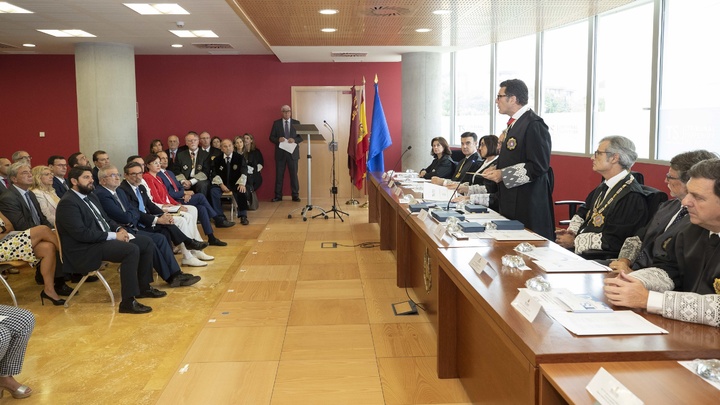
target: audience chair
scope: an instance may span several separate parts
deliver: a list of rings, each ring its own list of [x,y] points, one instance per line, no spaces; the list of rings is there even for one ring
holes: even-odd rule
[[[20,267],[26,264],[25,262],[21,261],[10,261],[6,262],[0,262],[0,273],[10,268],[15,268]],[[10,296],[13,301],[14,306],[18,306],[16,298],[14,292],[7,281],[4,277],[0,277],[0,279],[7,290]]]
[[[71,293],[65,301],[64,307],[68,308],[70,302],[87,279],[88,277],[93,275],[98,277],[99,281],[103,284],[108,293],[110,298],[111,304],[114,308],[115,302],[114,295],[109,285],[99,270],[100,269],[96,269],[85,274],[77,284]],[[59,256],[62,263],[63,260],[63,252],[59,234],[57,226],[55,232],[58,240],[59,252]]]
[[[234,221],[236,217],[235,215],[238,210],[238,205],[236,201],[232,192],[233,191],[227,191],[229,192],[224,192],[221,196],[221,201],[226,201],[230,203],[230,221]]]

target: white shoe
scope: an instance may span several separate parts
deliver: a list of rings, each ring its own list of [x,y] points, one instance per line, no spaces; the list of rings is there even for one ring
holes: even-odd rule
[[[210,261],[214,260],[214,256],[211,256],[207,254],[202,251],[196,250],[192,250],[191,252],[195,258],[196,258],[203,261]]]
[[[208,266],[206,262],[202,261],[195,257],[190,257],[192,258],[183,258],[182,261],[182,265],[184,266],[199,267],[203,267]]]

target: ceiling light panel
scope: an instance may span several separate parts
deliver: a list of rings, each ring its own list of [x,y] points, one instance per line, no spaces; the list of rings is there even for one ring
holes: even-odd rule
[[[0,2],[0,13],[24,14],[31,14],[34,12],[19,7],[14,5],[7,2]]]
[[[89,33],[82,30],[73,29],[67,30],[58,30],[38,29],[37,31],[56,37],[97,37],[94,35]]]
[[[142,15],[184,15],[191,14],[178,4],[174,3],[122,3],[127,7]]]
[[[196,38],[194,37],[203,38],[218,38],[218,35],[211,30],[169,30],[170,32],[179,37],[184,38]]]

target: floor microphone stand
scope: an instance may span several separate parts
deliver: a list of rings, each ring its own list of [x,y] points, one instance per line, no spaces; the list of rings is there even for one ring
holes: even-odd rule
[[[328,213],[333,212],[333,218],[339,218],[343,223],[344,221],[342,215],[350,216],[349,214],[337,208],[337,194],[338,192],[336,174],[336,159],[337,143],[336,143],[333,130],[327,122],[325,122],[325,126],[331,131],[331,141],[329,145],[329,148],[332,154],[332,167],[331,172],[332,174],[331,193],[333,197],[333,204],[331,209],[326,212]]]
[[[292,214],[301,208],[301,213],[303,221],[307,221],[307,213],[315,208],[321,212],[313,217],[322,216],[326,219],[329,219],[324,209],[318,206],[312,205],[312,190],[311,169],[312,165],[311,146],[311,135],[320,133],[314,125],[308,125],[294,124],[293,126],[298,134],[307,136],[307,180],[308,202],[304,207],[295,209],[288,213],[288,218],[292,218]]]

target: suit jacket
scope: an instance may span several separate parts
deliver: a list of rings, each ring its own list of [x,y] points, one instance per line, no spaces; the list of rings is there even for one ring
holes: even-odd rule
[[[657,260],[668,260],[670,256],[668,249],[672,247],[672,241],[675,236],[690,223],[690,216],[686,215],[667,229],[665,229],[668,225],[670,221],[681,208],[681,200],[674,199],[661,204],[656,213],[646,227],[641,230],[638,235],[642,241],[641,251],[646,254],[641,254],[633,264],[633,269],[637,269],[649,267]]]
[[[173,158],[171,158],[171,153],[169,148],[165,150],[165,151],[168,157],[168,167],[170,168],[174,167],[176,160],[176,156]],[[188,149],[187,145],[183,145],[178,147],[176,154],[184,150]]]
[[[550,240],[554,240],[554,208],[552,199],[553,183],[550,166],[551,144],[551,138],[547,126],[541,118],[530,109],[521,116],[507,132],[497,163],[497,168],[503,171],[503,178],[510,172],[524,171],[527,180],[524,184],[509,188],[504,181],[498,184],[498,197],[500,214],[507,218],[517,220],[523,223],[526,227]]]
[[[130,184],[125,180],[123,180],[118,188],[124,191],[129,201],[138,211],[139,217],[137,222],[139,226],[147,228],[147,227],[151,227],[155,217],[163,214],[165,212],[152,202],[149,197],[146,189],[143,185],[138,186],[146,211],[145,213],[139,211],[139,201]]]
[[[67,180],[64,180],[64,182],[61,182],[58,178],[54,176],[53,179],[53,187],[58,197],[62,198],[65,192],[69,190],[69,185],[67,184]]]
[[[439,159],[436,157],[426,169],[423,170],[427,171],[423,177],[426,179],[430,179],[434,176],[448,179],[452,177],[453,171],[453,165],[454,163],[449,155],[444,155]]]
[[[40,224],[34,224],[32,220],[32,215],[24,199],[20,193],[12,184],[9,189],[0,195],[0,210],[10,221],[13,225],[14,229],[18,231],[23,231],[31,228],[37,225],[45,225],[52,228],[55,226],[50,223],[42,212],[38,200],[33,192],[29,192],[30,198],[34,205],[40,219]]]
[[[108,216],[117,223],[133,228],[137,228],[140,221],[141,214],[134,204],[130,202],[129,198],[123,189],[119,188],[115,190],[118,198],[123,206],[120,206],[113,196],[110,190],[102,186],[98,186],[93,192],[97,197],[100,203]]]
[[[37,189],[33,189],[32,192],[35,196],[41,208],[41,211],[48,221],[50,223],[54,225],[56,218],[56,212],[57,204],[59,200],[55,194],[54,196],[54,191],[50,192],[42,191]]]
[[[175,164],[173,168],[173,172],[179,175],[182,174],[188,181],[192,178],[190,174],[192,170],[192,160],[189,150],[185,150],[178,153]],[[212,164],[209,153],[202,150],[203,149],[198,148],[197,153],[195,170],[196,174],[200,172],[204,173],[207,177],[208,180],[211,180],[211,170]]]
[[[76,193],[71,191],[66,193],[58,204],[56,223],[63,251],[63,270],[68,273],[87,273],[100,267],[102,260],[102,250],[95,248],[97,244],[107,241],[108,232],[103,231],[90,208]],[[108,217],[96,196],[91,193],[87,197],[97,208],[113,232],[121,226]]]
[[[173,172],[169,170],[166,170],[161,173],[157,174],[162,180],[171,198],[172,198],[178,202],[183,203],[184,195],[184,189],[182,185]]]
[[[214,168],[213,173],[220,178],[225,185],[232,190],[236,190],[237,186],[235,185],[242,175],[247,176],[247,165],[243,156],[243,155],[233,152],[231,158],[229,167],[226,163],[224,154],[214,160]],[[228,173],[230,178],[228,183]]]
[[[275,156],[276,160],[284,159],[288,153],[279,147],[279,137],[285,137],[283,119],[278,119],[273,122],[269,139],[275,146]],[[294,124],[300,124],[300,121],[291,118],[290,131],[290,137],[295,139],[296,144],[302,143],[302,137],[296,133],[296,131],[293,127]],[[292,154],[292,160],[299,160],[299,147],[296,147]]]
[[[208,151],[208,152],[210,156],[210,160],[212,161],[217,157],[222,155],[224,153],[219,149],[215,147],[211,146],[210,147]],[[198,148],[201,149],[202,149],[202,147]]]
[[[479,169],[482,163],[482,160],[478,152],[474,152],[472,155],[467,156],[457,163],[457,167],[455,171],[450,178],[453,181],[461,182],[465,182],[469,180],[468,176],[465,174],[473,173]]]
[[[3,194],[6,190],[7,192],[7,187],[5,186],[4,181],[0,180],[0,194]],[[9,183],[9,180],[8,181]]]

